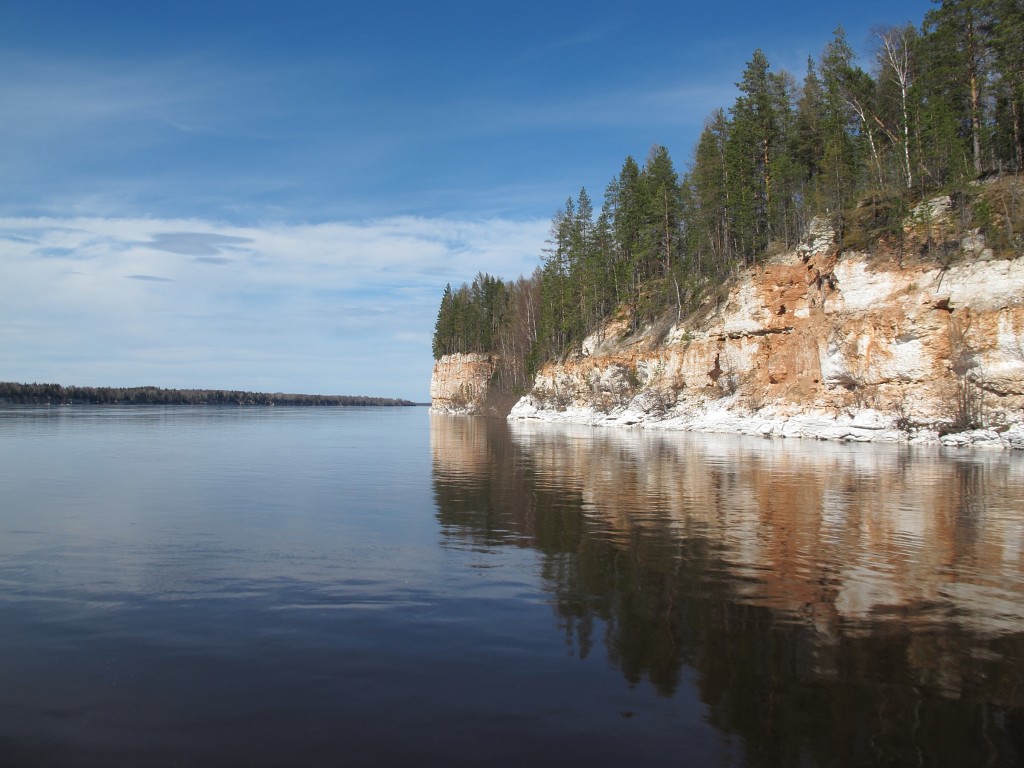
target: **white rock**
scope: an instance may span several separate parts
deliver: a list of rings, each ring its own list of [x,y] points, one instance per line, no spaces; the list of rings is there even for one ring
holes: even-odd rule
[[[955,365],[969,365],[968,380],[979,386],[986,417],[1009,428],[942,436],[942,445],[1024,448],[1024,259],[955,264],[948,269],[880,264],[861,254],[845,254],[834,262],[827,236],[822,241],[751,269],[717,308],[708,308],[706,319],[694,327],[676,324],[663,342],[652,344],[652,334],[626,335],[620,330],[592,334],[584,344],[585,355],[545,366],[536,377],[534,390],[513,407],[509,419],[851,441],[940,443],[934,424],[948,423],[957,411]],[[436,370],[461,386],[460,372],[440,366]],[[944,202],[919,212],[942,215]]]
[[[952,447],[962,447],[969,446],[1002,448],[1002,442],[998,433],[990,429],[978,429],[945,435],[940,438],[941,445]]]

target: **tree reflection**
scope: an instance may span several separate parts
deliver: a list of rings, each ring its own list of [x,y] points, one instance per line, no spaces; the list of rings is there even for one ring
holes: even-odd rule
[[[434,486],[438,515],[447,547],[531,547],[542,554],[542,572],[560,628],[576,653],[585,659],[599,645],[632,686],[647,681],[663,696],[674,696],[685,677],[693,679],[715,728],[741,738],[746,765],[1019,764],[1024,755],[1024,564],[1019,550],[1024,534],[1019,498],[1024,497],[1024,470],[1018,456],[946,457],[934,450],[805,444],[509,424],[499,420],[433,417]]]

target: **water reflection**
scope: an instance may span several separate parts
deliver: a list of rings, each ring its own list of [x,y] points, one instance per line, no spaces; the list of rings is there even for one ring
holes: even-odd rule
[[[560,626],[577,655],[604,655],[633,684],[646,680],[665,696],[674,696],[683,680],[694,679],[711,721],[724,735],[739,738],[747,765],[980,764],[1015,765],[1024,759],[1024,466],[1019,455],[950,453],[930,448],[860,446],[592,429],[434,416],[431,421],[435,495],[446,547],[531,547],[541,553],[542,575]]]

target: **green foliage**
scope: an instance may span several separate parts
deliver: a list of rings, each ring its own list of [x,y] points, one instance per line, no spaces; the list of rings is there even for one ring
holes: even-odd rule
[[[446,286],[439,311],[432,344],[435,360],[446,354],[478,352],[489,352],[502,325],[509,301],[509,290],[503,281],[480,272],[471,285],[464,284],[457,290],[453,292],[450,285]]]
[[[434,340],[434,354],[516,348],[515,380],[522,384],[544,361],[565,357],[612,315],[629,318],[631,331],[660,318],[680,319],[717,294],[736,269],[797,243],[814,215],[827,214],[842,223],[843,245],[866,251],[881,240],[902,254],[906,237],[903,226],[913,204],[936,191],[966,190],[980,175],[1022,170],[1024,143],[1024,7],[1019,0],[938,0],[919,30],[910,25],[876,30],[871,71],[865,71],[840,26],[816,60],[810,58],[801,84],[786,72],[774,71],[762,50],[755,50],[738,83],[739,94],[730,108],[716,110],[707,120],[685,174],[679,176],[665,146],[653,145],[642,168],[631,156],[607,186],[598,215],[585,188],[555,213],[540,265],[516,310],[507,286],[485,274],[457,290],[445,289]],[[1019,249],[1023,222],[1016,184],[978,205],[972,224],[1003,251]],[[971,214],[959,225],[966,231]]]
[[[881,240],[901,237],[903,223],[908,213],[907,199],[904,195],[879,191],[874,191],[865,194],[856,206],[843,216],[842,245],[843,249],[865,251]]]

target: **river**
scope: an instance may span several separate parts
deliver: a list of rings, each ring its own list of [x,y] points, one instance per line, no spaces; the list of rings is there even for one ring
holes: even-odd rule
[[[561,765],[566,763],[712,766],[1021,765],[1024,757],[1024,456],[919,446],[856,445],[558,426],[430,415],[424,408],[0,407],[0,765]]]

